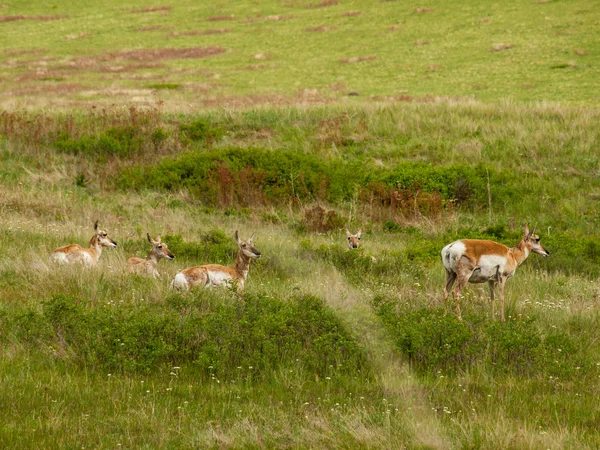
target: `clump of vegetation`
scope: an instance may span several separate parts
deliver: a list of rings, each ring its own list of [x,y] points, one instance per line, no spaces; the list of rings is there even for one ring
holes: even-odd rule
[[[93,308],[86,307],[84,301],[68,295],[57,295],[44,304],[43,312],[23,311],[15,315],[6,314],[1,317],[3,335],[9,332],[20,338],[22,343],[37,346],[40,341],[53,342],[57,352],[67,355],[81,366],[128,372],[146,372],[182,364],[206,378],[214,376],[224,379],[233,378],[241,366],[245,368],[246,377],[253,379],[266,379],[283,365],[292,365],[310,376],[314,375],[325,376],[333,370],[340,373],[368,372],[368,365],[362,350],[332,311],[317,298],[310,296],[297,296],[284,301],[264,295],[245,295],[243,301],[224,302],[209,291],[201,291],[189,296],[173,295],[165,299],[166,305],[141,305],[134,308],[110,305]]]

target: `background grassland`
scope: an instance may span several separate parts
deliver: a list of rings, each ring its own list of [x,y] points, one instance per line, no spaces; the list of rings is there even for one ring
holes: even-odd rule
[[[595,33],[600,15],[592,0],[506,3],[490,1],[466,1],[459,5],[441,1],[416,2],[342,1],[280,1],[220,3],[185,1],[166,1],[152,5],[107,1],[100,3],[58,1],[46,4],[15,1],[6,3],[0,13],[2,28],[0,47],[2,102],[5,106],[66,106],[120,102],[146,104],[161,100],[178,109],[200,104],[237,106],[269,103],[324,102],[343,99],[352,91],[369,100],[386,98],[404,101],[438,98],[472,98],[489,101],[513,98],[529,101],[548,100],[598,104],[596,82],[600,55]]]

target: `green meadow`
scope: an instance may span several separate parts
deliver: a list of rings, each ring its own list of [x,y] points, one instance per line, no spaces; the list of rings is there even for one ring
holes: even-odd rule
[[[587,1],[490,2],[314,1],[117,3],[56,2],[43,4],[15,1],[0,5],[0,385],[0,447],[7,448],[240,448],[589,449],[600,448],[600,340],[599,147],[597,8]],[[462,322],[443,301],[442,246],[462,237],[490,239],[513,247],[529,222],[551,256],[531,255],[506,284],[506,323],[492,317],[487,285],[469,285],[461,296]],[[250,238],[263,256],[251,263],[246,289],[170,290],[170,282],[181,269],[204,264],[234,264],[237,251],[234,233]],[[119,247],[104,249],[96,267],[56,266],[47,259],[53,249],[72,242],[87,247],[96,219]],[[176,258],[158,262],[159,279],[127,272],[126,259],[151,251],[145,234],[160,235]],[[349,250],[344,229],[363,232],[359,249]]]

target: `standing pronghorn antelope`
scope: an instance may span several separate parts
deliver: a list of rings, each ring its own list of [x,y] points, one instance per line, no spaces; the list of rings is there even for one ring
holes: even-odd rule
[[[454,289],[454,299],[456,303],[456,312],[459,319],[461,318],[459,299],[460,294],[468,282],[473,283],[481,283],[488,282],[492,305],[492,317],[494,317],[494,292],[495,284],[498,283],[501,311],[501,320],[504,321],[504,289],[507,279],[513,276],[516,269],[528,256],[531,251],[547,257],[549,253],[540,243],[540,237],[526,225],[524,229],[524,236],[512,249],[501,244],[488,240],[462,239],[454,242],[444,247],[441,252],[442,259],[446,272],[446,281],[443,299],[447,302],[451,288],[458,278],[457,284]]]
[[[359,247],[359,245],[361,237],[361,230],[360,230],[355,234],[354,235],[350,233],[350,232],[346,227],[345,232],[347,237],[349,249],[354,249]]]
[[[197,286],[205,287],[216,286],[227,286],[233,283],[237,283],[238,292],[243,290],[248,273],[251,259],[256,259],[261,257],[261,253],[253,246],[253,234],[247,241],[241,241],[236,230],[235,237],[239,250],[237,256],[235,265],[231,266],[225,266],[216,264],[212,264],[193,267],[183,270],[177,274],[171,284],[172,288],[188,290]]]
[[[145,259],[137,257],[130,257],[127,262],[127,267],[130,272],[134,272],[143,275],[151,275],[155,278],[160,277],[157,267],[158,261],[163,258],[173,260],[174,256],[168,248],[166,244],[161,241],[160,234],[154,241],[147,232],[147,238],[152,247],[152,249]]]
[[[77,244],[70,244],[57,248],[50,253],[50,261],[62,264],[69,263],[82,263],[87,266],[92,266],[96,264],[101,255],[103,247],[117,248],[117,243],[110,238],[106,231],[98,229],[98,220],[94,225],[95,235],[90,239],[89,248],[86,249]]]

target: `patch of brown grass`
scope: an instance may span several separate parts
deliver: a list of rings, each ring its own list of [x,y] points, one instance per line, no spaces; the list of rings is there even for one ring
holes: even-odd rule
[[[345,63],[351,64],[352,63],[357,63],[367,61],[372,61],[377,59],[377,55],[369,55],[367,56],[353,57],[341,59],[340,62]]]
[[[308,231],[325,232],[340,229],[344,226],[345,222],[343,218],[334,210],[327,210],[320,205],[316,205],[312,207],[307,207],[304,211],[302,222]]]
[[[428,71],[432,71],[433,72],[437,71],[441,69],[441,66],[434,64],[433,65],[429,65],[427,68]]]
[[[65,35],[64,38],[66,40],[73,40],[78,39],[87,38],[91,37],[91,34],[87,33],[80,33],[76,35]]]
[[[587,51],[582,49],[577,49],[574,51],[576,55],[581,56],[587,55]]]
[[[155,7],[150,7],[139,9],[134,9],[129,12],[133,13],[150,13],[155,12],[168,11],[172,10],[172,6],[157,6]]]
[[[195,59],[204,58],[225,53],[226,49],[216,46],[209,47],[174,48],[142,49],[116,52],[109,54],[103,57],[105,59],[126,59],[140,61],[152,61],[174,59]]]
[[[363,14],[362,13],[361,11],[354,10],[352,11],[348,11],[341,14],[342,17],[358,16]]]
[[[309,27],[304,30],[307,32],[326,32],[335,30],[339,27],[335,26],[328,26],[323,25],[319,26],[315,26]]]
[[[221,28],[223,29],[216,29],[198,30],[194,30],[178,32],[174,32],[167,35],[167,37],[190,36],[212,35],[228,33],[231,32],[231,29]]]
[[[23,20],[42,21],[48,21],[59,20],[69,18],[69,15],[63,15],[41,16],[29,16],[19,15],[17,16],[0,16],[0,22],[6,22]]]
[[[104,66],[99,69],[99,72],[108,73],[122,73],[135,72],[139,70],[144,70],[162,68],[166,66],[161,63],[141,63],[139,64],[118,65],[110,66]]]
[[[396,31],[402,28],[398,25],[393,25],[387,28],[389,29],[387,30],[392,31]]]
[[[271,15],[264,17],[260,16],[254,17],[249,17],[241,21],[243,23],[250,23],[269,22],[282,21],[297,18],[297,16],[293,14],[288,15]]]
[[[305,7],[308,8],[317,8],[333,6],[340,4],[339,0],[322,0],[321,2],[317,3],[310,3]]]
[[[419,40],[415,41],[413,43],[414,46],[418,46],[429,45],[430,43],[429,41]]]
[[[420,7],[422,8],[417,8],[413,9],[413,12],[416,13],[428,13],[433,11],[433,9],[432,8]]]
[[[514,47],[514,44],[508,44],[500,43],[498,44],[494,44],[490,50],[488,51],[493,52],[497,52],[506,50],[510,49]]]
[[[254,55],[254,59],[260,60],[264,60],[271,59],[271,55],[269,54],[268,54],[259,53]]]
[[[19,56],[33,54],[42,54],[47,52],[47,50],[41,49],[6,49],[5,52],[7,56]]]
[[[140,32],[155,31],[169,31],[173,29],[172,27],[166,27],[158,25],[154,25],[156,26],[148,26],[140,27],[136,28],[136,31]]]
[[[38,95],[43,94],[45,95],[50,93],[54,95],[67,95],[76,92],[84,91],[89,89],[89,87],[76,83],[61,83],[56,85],[42,84],[29,86],[7,91],[8,95],[21,96]]]
[[[209,21],[218,21],[233,20],[235,19],[235,15],[231,14],[232,15],[219,15],[211,16],[206,19]]]

